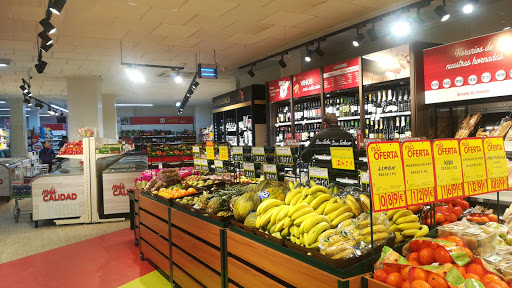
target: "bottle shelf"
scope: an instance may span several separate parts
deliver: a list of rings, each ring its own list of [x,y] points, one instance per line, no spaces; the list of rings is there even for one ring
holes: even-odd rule
[[[280,123],[276,123],[275,126],[276,127],[291,126],[291,122],[284,122]]]
[[[338,117],[338,121],[354,120],[359,120],[360,118],[360,116],[348,116],[346,117]]]
[[[374,119],[377,116],[381,118],[389,117],[404,116],[411,115],[411,111],[406,111],[404,112],[386,113],[377,114],[365,115],[366,120],[367,119],[370,119],[373,115]]]

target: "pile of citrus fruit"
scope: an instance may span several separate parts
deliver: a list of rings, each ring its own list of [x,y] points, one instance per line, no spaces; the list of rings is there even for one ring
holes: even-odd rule
[[[168,189],[162,188],[158,193],[158,195],[164,198],[169,199],[175,199],[180,198],[191,195],[197,193],[196,189],[192,188],[186,189],[177,189],[179,188]]]

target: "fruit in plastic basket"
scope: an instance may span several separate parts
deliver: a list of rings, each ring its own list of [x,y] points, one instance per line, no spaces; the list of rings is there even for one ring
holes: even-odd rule
[[[426,281],[422,280],[416,280],[412,282],[411,287],[412,288],[430,288],[433,287],[429,285]]]
[[[419,255],[420,263],[423,265],[429,265],[435,262],[435,251],[431,248],[424,248],[420,250]]]
[[[402,285],[404,281],[400,273],[394,272],[392,273],[391,273],[387,276],[386,281],[387,284],[394,287],[401,288]]]
[[[385,270],[381,269],[377,270],[376,270],[374,274],[374,279],[375,279],[382,282],[386,282],[386,281],[388,274]]]
[[[440,247],[435,250],[435,258],[438,263],[442,264],[449,263],[453,263],[453,259],[451,256],[444,247]]]
[[[480,278],[483,278],[486,273],[486,269],[483,266],[483,265],[476,263],[470,263],[466,268],[466,273],[468,274],[472,274],[476,275]]]

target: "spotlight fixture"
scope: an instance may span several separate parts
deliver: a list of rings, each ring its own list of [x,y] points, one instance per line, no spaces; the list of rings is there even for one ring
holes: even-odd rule
[[[317,46],[314,51],[317,55],[322,56],[326,53],[320,48],[320,42],[318,42]]]
[[[55,27],[50,21],[48,18],[43,18],[39,23],[48,34],[52,34],[56,32],[56,28]]]
[[[19,87],[21,91],[22,89],[23,93],[26,93],[30,90],[23,85],[19,85],[21,86]]]
[[[187,91],[186,95],[185,96],[185,97],[189,97],[190,99],[191,96],[194,92],[195,91],[191,89],[193,88],[189,88]]]
[[[305,59],[306,62],[310,62],[312,59],[312,55],[313,57],[314,52],[313,50],[309,50],[308,46],[307,48],[306,46],[306,51],[307,51],[304,59]]]
[[[28,91],[27,94],[27,96],[32,96],[33,95],[31,91]]]
[[[47,31],[41,31],[38,35],[39,37],[43,42],[44,43],[48,45],[52,44],[53,43],[53,39],[45,32]]]
[[[468,0],[464,5],[462,10],[465,14],[469,14],[473,12],[474,8],[474,7],[478,2],[478,0]]]
[[[420,15],[420,10],[421,9],[417,8],[417,12],[409,15],[409,20],[414,24],[418,26],[423,26],[425,22],[424,21],[422,17]]]
[[[39,101],[38,101],[34,104],[34,108],[35,107],[39,109],[42,109],[44,107],[42,103]]]
[[[194,91],[196,90],[199,85],[199,82],[198,82],[194,80],[191,85],[191,89]]]
[[[367,33],[371,41],[374,42],[377,40],[378,40],[378,36],[375,29],[374,24],[372,24],[372,27],[367,30]]]
[[[358,28],[357,30],[357,35],[355,39],[354,39],[352,43],[353,43],[353,46],[358,47],[359,47],[362,42],[365,38],[365,35],[359,32]]]
[[[41,43],[41,45],[40,50],[41,50],[46,53],[53,47],[53,44],[49,44],[49,45],[45,43]]]
[[[62,117],[64,116],[64,112],[62,110],[60,113],[61,118]]]
[[[54,113],[53,109],[49,106],[48,105],[48,110],[47,110],[50,115],[54,115]]]
[[[128,77],[132,82],[139,83],[144,83],[145,81],[145,79],[141,72],[135,67],[129,67],[125,70]]]
[[[393,24],[392,29],[392,33],[397,36],[400,37],[402,37],[408,35],[410,31],[410,26],[408,22],[403,21],[403,19],[399,19],[398,21]]]
[[[66,0],[53,0],[49,8],[54,14],[58,14],[59,15],[64,7],[65,3],[66,5]]]
[[[446,6],[446,2],[447,1],[443,0],[443,4],[442,5],[438,5],[434,10],[435,14],[440,18],[442,22],[447,21],[450,17],[450,15],[445,8]]]
[[[0,59],[0,67],[8,67],[10,64],[11,60],[9,59]]]
[[[253,70],[253,68],[251,65],[251,69],[247,72],[248,74],[251,78],[256,76],[255,75],[255,74]]]
[[[181,114],[183,112],[183,108],[181,108],[178,110],[178,114]]]
[[[179,69],[176,76],[175,74],[175,78],[174,76],[175,83],[179,83],[178,84],[183,82],[183,78],[181,76],[179,72]]]
[[[281,59],[278,60],[278,62],[281,67],[282,68],[286,68],[287,65],[284,60],[284,56],[282,54]]]
[[[181,101],[177,101],[175,105],[177,107],[181,106]]]
[[[47,62],[46,62],[42,60],[40,61],[36,64],[35,63],[35,68],[38,74],[42,74],[44,71],[47,65]]]
[[[23,101],[23,103],[24,103],[28,105],[32,104],[31,103],[31,100],[27,97],[25,97]]]

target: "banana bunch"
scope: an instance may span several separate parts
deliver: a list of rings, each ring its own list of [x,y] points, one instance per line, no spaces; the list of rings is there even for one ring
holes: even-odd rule
[[[359,196],[363,212],[367,212],[370,211],[371,203],[370,205],[371,200],[368,194],[364,193],[361,193],[360,196]]]
[[[425,235],[429,232],[428,225],[421,225],[419,222],[419,217],[409,210],[401,209],[395,209],[387,212],[387,216],[390,223],[389,232],[394,232],[396,236],[395,240],[395,244],[411,240],[413,238],[426,236]]]
[[[363,211],[360,203],[355,197],[350,194],[347,194],[345,198],[342,200],[340,200],[340,202],[350,207],[352,214],[353,212],[354,217],[358,217]]]
[[[376,224],[378,225],[373,225],[373,238],[374,243],[381,244],[383,243],[389,238],[390,234],[387,227],[381,224]],[[371,243],[372,239],[372,227],[370,226],[369,226],[361,230],[355,230],[353,235],[354,239],[358,242]]]
[[[345,259],[356,255],[354,249],[357,249],[356,241],[346,233],[339,234],[335,229],[330,229],[320,235],[319,239],[321,243],[320,247],[320,251],[322,254],[332,258],[333,259]]]

